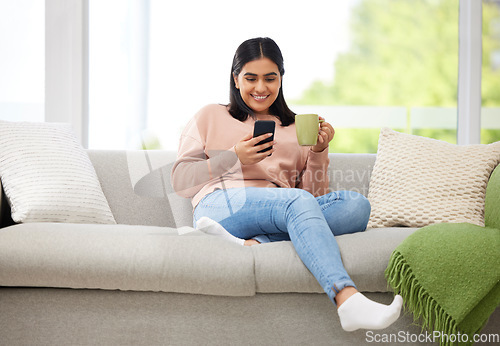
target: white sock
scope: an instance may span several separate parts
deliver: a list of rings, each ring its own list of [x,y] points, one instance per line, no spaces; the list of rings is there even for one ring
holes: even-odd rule
[[[375,302],[371,300],[362,294],[358,292],[346,300],[338,309],[338,313],[342,328],[346,331],[354,331],[361,328],[366,329],[383,329],[389,326],[399,318],[403,300],[400,295],[396,295],[393,301],[390,305],[386,305]]]
[[[214,235],[226,240],[233,242],[237,244],[244,245],[245,240],[236,237],[229,233],[225,228],[215,221],[207,217],[201,217],[196,223],[196,229],[201,231],[209,235]]]

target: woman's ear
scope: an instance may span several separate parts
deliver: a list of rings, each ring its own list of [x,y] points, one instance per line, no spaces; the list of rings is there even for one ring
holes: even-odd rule
[[[236,89],[239,89],[238,77],[233,73],[233,77]]]

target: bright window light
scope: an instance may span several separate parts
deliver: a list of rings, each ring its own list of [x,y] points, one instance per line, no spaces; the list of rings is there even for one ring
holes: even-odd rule
[[[14,1],[0,0],[0,120],[15,121],[44,121],[45,73],[45,13],[44,2],[39,0],[18,0]]]

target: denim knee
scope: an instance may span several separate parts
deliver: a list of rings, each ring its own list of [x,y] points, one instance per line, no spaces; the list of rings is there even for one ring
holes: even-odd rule
[[[314,196],[309,192],[305,190],[298,188],[289,188],[287,192],[288,196],[289,203],[290,201],[289,206],[295,206],[299,205],[303,208],[311,209],[319,206]]]
[[[345,195],[344,197],[345,201],[349,204],[350,209],[356,213],[357,213],[356,218],[358,220],[363,224],[367,224],[368,223],[371,211],[371,205],[368,199],[363,195],[357,192],[353,191],[345,191]]]
[[[300,216],[302,218],[314,218],[319,217],[324,219],[321,209],[315,197],[309,192],[305,190],[297,188],[289,188],[287,192],[287,201],[288,201],[286,206],[285,217],[289,217],[293,220]]]

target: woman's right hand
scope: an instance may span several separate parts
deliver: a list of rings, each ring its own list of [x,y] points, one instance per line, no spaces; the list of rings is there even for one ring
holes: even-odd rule
[[[250,133],[242,138],[235,146],[235,151],[237,155],[240,162],[244,165],[248,165],[257,163],[261,161],[272,154],[276,150],[273,148],[268,151],[261,153],[257,152],[270,147],[276,143],[272,141],[256,146],[256,144],[265,139],[270,137],[272,134],[268,133],[254,138],[252,133]]]

